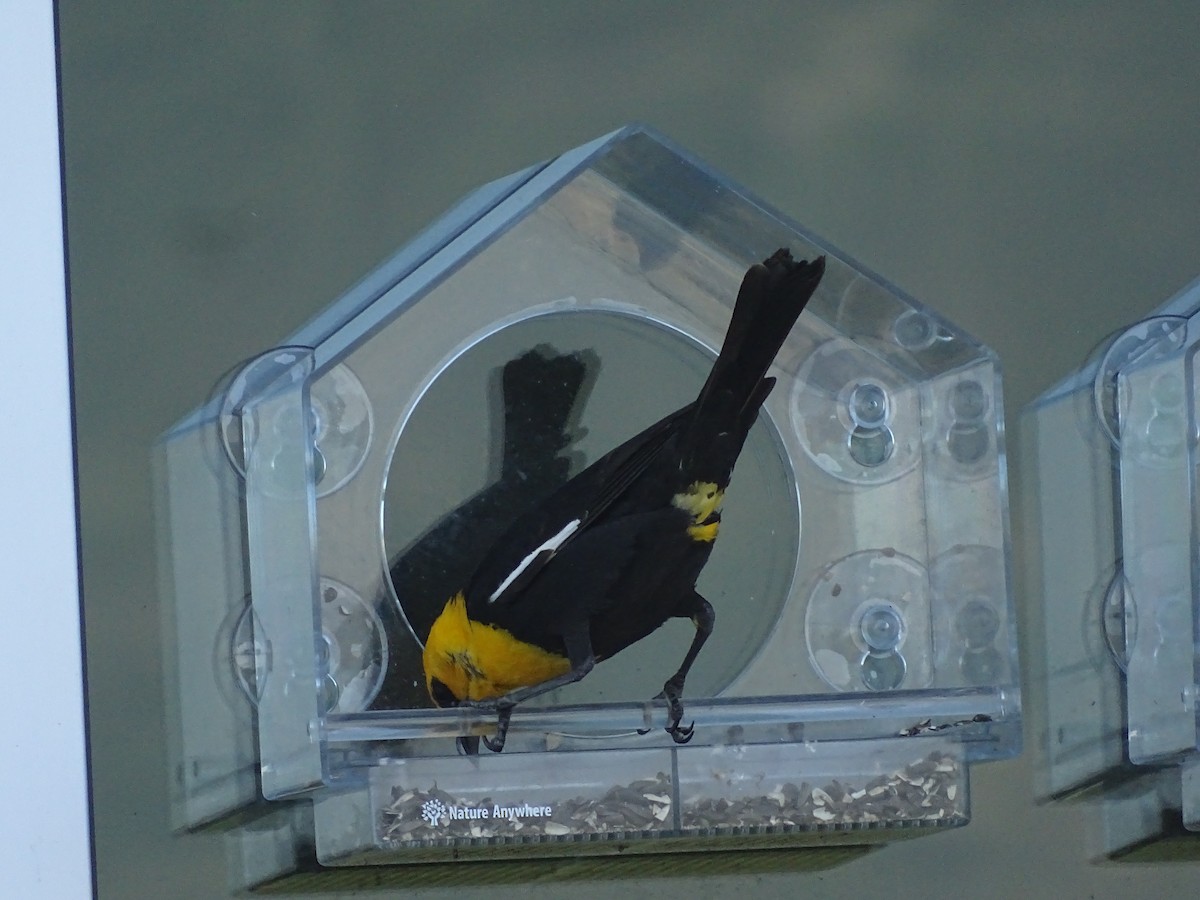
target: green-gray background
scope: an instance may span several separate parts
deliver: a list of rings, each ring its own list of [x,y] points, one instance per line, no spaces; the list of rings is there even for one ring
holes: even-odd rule
[[[72,0],[60,4],[71,290],[98,881],[102,898],[221,897],[227,894],[223,844],[216,835],[173,837],[168,832],[149,446],[159,432],[204,397],[221,371],[289,333],[471,187],[560,152],[630,120],[648,121],[994,347],[1006,366],[1007,419],[1080,361],[1105,333],[1148,312],[1200,271],[1200,12],[1194,3],[843,3],[735,2],[183,3]],[[547,886],[429,890],[421,897],[603,896],[644,890],[679,898],[810,895],[835,897],[1186,896],[1200,887],[1200,866],[1089,864],[1088,808],[1033,805],[1029,754],[973,772],[973,823],[954,833],[898,844],[837,869],[811,874],[754,874]],[[1014,493],[1022,480],[1018,457],[1011,466]]]

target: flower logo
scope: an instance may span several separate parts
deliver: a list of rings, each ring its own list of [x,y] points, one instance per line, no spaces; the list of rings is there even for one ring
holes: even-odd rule
[[[421,817],[432,827],[437,825],[439,821],[448,815],[448,810],[444,803],[437,799],[431,799],[423,803],[421,809]]]

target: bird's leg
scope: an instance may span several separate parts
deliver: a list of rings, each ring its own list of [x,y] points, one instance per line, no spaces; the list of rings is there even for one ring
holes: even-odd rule
[[[682,693],[687,675],[704,644],[712,632],[715,621],[715,613],[710,603],[693,591],[679,615],[689,615],[696,629],[692,642],[678,670],[664,684],[663,691],[654,699],[666,699],[668,708],[667,732],[675,742],[681,744],[690,741],[694,733],[694,723],[684,726],[680,725],[684,712]]]
[[[499,697],[480,704],[465,704],[497,709],[498,714],[496,738],[483,737],[482,741],[489,750],[499,753],[503,750],[513,708],[520,703],[563,686],[579,681],[591,671],[596,661],[592,647],[588,623],[584,621],[572,625],[563,635],[571,667],[567,672],[538,684],[519,688]]]

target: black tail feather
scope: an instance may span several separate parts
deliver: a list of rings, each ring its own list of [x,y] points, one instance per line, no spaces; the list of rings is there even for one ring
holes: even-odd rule
[[[792,328],[824,274],[825,257],[795,262],[787,249],[781,249],[766,260],[750,268],[744,277],[720,354],[700,394],[683,446],[689,449],[684,459],[684,477],[725,483],[750,428],[775,381],[765,376]]]

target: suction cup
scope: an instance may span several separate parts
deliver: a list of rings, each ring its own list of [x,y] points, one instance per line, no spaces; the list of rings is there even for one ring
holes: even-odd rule
[[[361,711],[367,708],[378,692],[387,668],[387,646],[382,623],[372,606],[351,589],[329,578],[322,578],[320,584],[321,637],[317,652],[324,657],[325,678],[322,687],[323,704],[328,711],[344,713]]]
[[[1137,639],[1137,612],[1131,589],[1122,567],[1118,567],[1102,596],[1101,609],[1102,628],[1108,652],[1122,673],[1127,672],[1129,659]]]
[[[994,475],[999,459],[999,448],[996,441],[995,404],[991,379],[983,376],[992,374],[989,368],[982,372],[972,371],[950,382],[938,385],[934,403],[934,433],[931,437],[932,456],[938,473],[955,481],[968,481]]]
[[[1123,396],[1119,380],[1120,369],[1135,361],[1140,363],[1167,356],[1180,350],[1186,339],[1187,318],[1176,316],[1159,316],[1141,321],[1115,338],[1102,356],[1093,383],[1093,406],[1097,421],[1102,431],[1116,448],[1121,448],[1121,426],[1122,412],[1128,409],[1128,396]]]
[[[346,365],[337,365],[313,382],[309,396],[312,418],[314,450],[318,472],[317,496],[322,497],[338,490],[357,474],[365,459],[373,437],[373,418],[371,404],[360,381]]]
[[[309,391],[310,428],[313,438],[313,476],[319,497],[328,495],[343,486],[356,474],[366,457],[373,433],[373,420],[370,402],[360,380],[344,365],[338,365],[313,382]],[[284,347],[271,351],[244,364],[231,380],[222,398],[218,418],[218,431],[225,457],[241,477],[245,477],[247,453],[253,448],[247,444],[242,413],[245,404],[262,391],[271,388],[282,377],[295,378],[297,364],[312,352],[306,348]],[[252,445],[257,436],[252,434],[249,440]]]
[[[374,609],[349,587],[323,576],[320,580],[320,609],[321,631],[317,652],[323,658],[325,677],[321,687],[321,699],[324,712],[347,713],[365,710],[379,691],[387,666],[388,651],[382,623]],[[261,698],[271,671],[271,644],[249,602],[233,629],[231,655],[236,681],[255,706]]]
[[[1196,439],[1195,426],[1190,420],[1190,408],[1195,402],[1189,402],[1183,359],[1166,362],[1157,372],[1138,371],[1118,376],[1118,391],[1128,402],[1121,410],[1120,428],[1121,462],[1159,470],[1178,469],[1183,478],[1183,471],[1188,465],[1188,448]]]
[[[230,641],[230,655],[235,683],[255,707],[261,698],[270,669],[270,644],[264,637],[263,628],[247,596],[245,607],[234,626]]]
[[[917,352],[926,350],[938,342],[952,339],[931,316],[917,309],[910,309],[901,313],[893,322],[891,332],[893,340],[901,347],[911,352]]]
[[[929,585],[924,568],[911,558],[887,549],[862,551],[846,557],[826,568],[817,579],[809,595],[805,624],[810,661],[822,679],[837,691],[878,691],[923,687],[930,681],[932,659]]]
[[[801,366],[792,400],[793,421],[804,450],[816,465],[833,477],[852,484],[875,485],[896,479],[916,466],[920,453],[920,418],[916,386],[888,364],[847,339],[835,338],[818,347]]]
[[[1005,683],[1008,679],[1007,663],[1009,634],[1003,560],[999,549],[980,545],[959,545],[937,557],[930,566],[935,612],[935,639],[940,647],[938,655],[939,684],[988,685]]]

